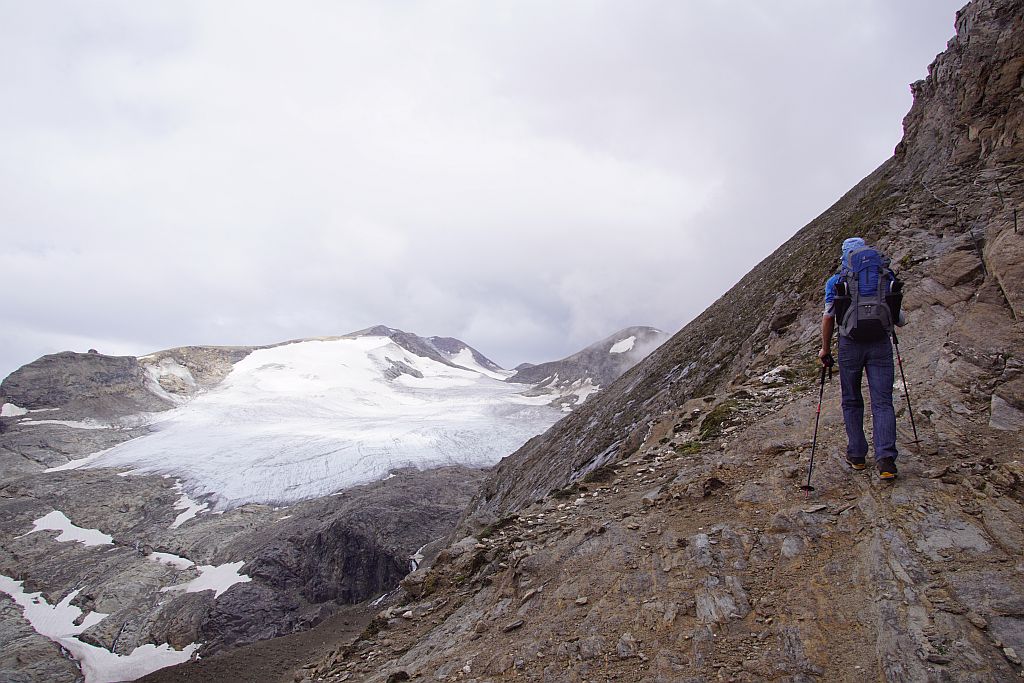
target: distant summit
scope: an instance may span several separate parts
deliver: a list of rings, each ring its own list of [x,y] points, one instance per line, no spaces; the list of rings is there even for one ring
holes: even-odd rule
[[[596,343],[563,359],[534,365],[524,364],[517,366],[515,374],[508,378],[509,382],[535,385],[533,392],[538,394],[551,393],[559,396],[553,402],[567,411],[575,405],[582,403],[591,394],[612,382],[642,360],[669,338],[668,334],[651,327],[637,326],[623,329]]]
[[[382,325],[377,325],[351,333],[346,337],[369,337],[373,336],[386,337],[410,352],[422,357],[431,359],[446,365],[479,372],[498,379],[504,379],[513,373],[502,368],[478,351],[461,340],[451,337],[422,337],[418,335]]]

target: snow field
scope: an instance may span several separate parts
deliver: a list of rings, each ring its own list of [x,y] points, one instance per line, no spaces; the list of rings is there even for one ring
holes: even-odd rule
[[[472,352],[469,348],[465,348],[453,355],[448,355],[450,361],[460,366],[482,374],[493,379],[504,380],[516,373],[513,371],[496,371],[486,368],[478,363],[474,357]]]
[[[615,354],[628,352],[633,348],[636,338],[634,335],[619,341],[610,348],[609,353]]]
[[[162,415],[150,434],[114,447],[86,466],[128,468],[134,473],[171,475],[182,480],[193,495],[212,495],[215,513],[249,502],[286,503],[323,495],[385,477],[391,469],[409,466],[421,468],[451,464],[482,466],[493,464],[559,419],[562,413],[546,405],[549,399],[521,395],[522,386],[506,384],[498,372],[456,368],[412,354],[385,336],[308,341],[255,351],[238,363],[219,386]],[[404,373],[391,381],[384,374],[395,361],[403,363],[424,374],[421,379]],[[467,350],[454,356],[465,362],[472,354]]]
[[[182,495],[173,505],[174,509],[183,511],[176,518],[168,528],[175,529],[179,527],[187,521],[195,517],[200,513],[208,510],[208,503],[199,503],[191,499],[185,491],[180,481],[176,481],[175,489]]]
[[[113,545],[113,537],[96,529],[87,529],[74,525],[62,511],[53,511],[33,522],[34,528],[22,536],[31,534],[39,531],[50,530],[62,532],[54,539],[59,542],[78,542],[86,546]]]
[[[18,417],[27,414],[29,411],[12,403],[4,403],[0,408],[0,417]]]

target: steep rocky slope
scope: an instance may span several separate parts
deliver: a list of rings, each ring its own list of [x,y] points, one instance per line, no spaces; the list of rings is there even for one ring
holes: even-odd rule
[[[957,19],[957,36],[929,69],[929,78],[912,85],[916,100],[904,123],[906,132],[893,157],[751,271],[725,295],[602,396],[502,463],[492,480],[494,492],[477,509],[498,511],[522,504],[567,483],[574,474],[635,449],[655,421],[677,412],[687,400],[718,394],[782,365],[805,370],[817,339],[823,282],[838,264],[839,245],[845,237],[858,234],[888,253],[909,291],[905,305],[912,324],[901,339],[909,376],[918,384],[925,420],[941,416],[948,426],[928,428],[950,431],[945,448],[966,445],[955,433],[987,421],[994,409],[996,421],[1016,424],[1022,417],[1019,321],[1024,317],[1022,226],[1014,227],[1014,208],[1019,207],[1024,173],[1021,89],[1022,56],[1019,4],[1004,2],[972,3]],[[548,473],[529,465],[534,458],[552,466]]]
[[[1017,681],[1024,652],[1024,355],[1024,229],[1014,211],[1024,208],[1024,1],[975,0],[956,15],[956,35],[918,83],[896,154],[751,271],[736,286],[637,367],[495,468],[463,521],[457,542],[403,582],[404,590],[357,641],[313,661],[294,678],[342,681],[457,680],[630,681]],[[909,326],[901,333],[902,353],[922,444],[911,448],[906,399],[898,400],[902,476],[892,485],[846,468],[837,385],[827,387],[812,495],[796,488],[806,474],[817,395],[815,353],[818,344],[822,284],[837,264],[841,240],[858,234],[887,252],[906,283]]]

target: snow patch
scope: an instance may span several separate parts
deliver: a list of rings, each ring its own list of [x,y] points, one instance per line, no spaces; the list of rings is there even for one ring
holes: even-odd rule
[[[570,395],[574,395],[578,397],[577,405],[583,404],[589,396],[599,391],[601,386],[597,385],[594,385],[592,379],[588,377],[576,388],[572,391]]]
[[[6,593],[23,611],[24,617],[38,633],[57,643],[71,654],[80,664],[86,683],[110,683],[134,680],[159,669],[188,661],[201,645],[192,643],[179,652],[166,643],[159,646],[148,644],[140,646],[127,655],[119,655],[103,648],[87,644],[78,639],[77,635],[107,618],[107,614],[91,612],[83,617],[81,608],[70,604],[80,592],[80,588],[70,593],[55,605],[50,605],[40,592],[25,593],[22,582],[0,574],[0,592]]]
[[[502,381],[515,374],[514,371],[497,371],[489,369],[479,364],[472,352],[469,348],[463,348],[455,355],[447,354],[450,361],[459,366]]]
[[[158,380],[162,377],[171,376],[177,377],[190,387],[196,387],[196,381],[188,368],[180,364],[172,357],[166,357],[157,363],[153,364],[147,366],[146,371],[153,379]]]
[[[76,526],[71,521],[63,512],[54,511],[32,522],[35,528],[18,538],[40,531],[49,530],[62,532],[54,539],[59,542],[81,542],[84,546],[113,545],[113,537],[96,529],[89,529]]]
[[[410,556],[410,564],[411,568],[410,571],[416,571],[422,562],[424,558],[423,552],[429,543],[427,543],[420,547],[414,554]]]
[[[176,518],[168,528],[173,529],[178,528],[187,521],[195,517],[200,513],[208,510],[208,503],[199,503],[191,499],[185,491],[181,482],[177,480],[175,488],[180,494],[179,498],[173,505],[174,509],[183,511]]]
[[[238,583],[243,583],[251,581],[251,577],[237,572],[244,565],[243,561],[219,565],[195,565],[200,573],[199,577],[183,584],[162,588],[161,592],[180,590],[190,593],[210,590],[214,590],[214,598],[218,597],[232,586]]]
[[[792,371],[789,365],[780,365],[766,372],[760,377],[760,381],[766,385],[773,386],[787,383],[786,374]]]
[[[153,552],[146,556],[149,560],[174,567],[181,570],[186,570],[194,566],[194,562],[186,558],[169,553],[157,552]]]
[[[150,364],[145,367],[147,378],[146,386],[149,391],[161,398],[177,404],[181,404],[187,401],[189,397],[169,392],[160,384],[160,379],[166,377],[176,377],[186,386],[189,392],[193,392],[197,386],[196,381],[188,368],[180,364],[172,357],[165,357],[158,362]]]
[[[76,429],[90,430],[111,429],[113,425],[89,419],[80,421],[64,420],[45,420],[23,419],[20,424],[34,426],[53,424],[65,426]]]
[[[23,608],[25,617],[39,634],[56,641],[65,636],[75,636],[106,618],[107,614],[92,612],[80,619],[83,610],[70,604],[82,590],[73,591],[67,595],[56,605],[50,605],[40,592],[30,594],[24,592],[22,581],[16,581],[0,573],[0,590],[12,598],[14,602]]]
[[[16,417],[24,415],[28,413],[28,409],[22,408],[12,403],[4,403],[0,408],[0,417]]]
[[[610,348],[609,353],[615,354],[627,352],[632,349],[636,340],[636,336],[631,336],[617,342]]]
[[[380,605],[382,603],[387,599],[397,594],[400,588],[396,588],[392,590],[381,595],[377,598],[372,601],[371,605],[375,607]]]

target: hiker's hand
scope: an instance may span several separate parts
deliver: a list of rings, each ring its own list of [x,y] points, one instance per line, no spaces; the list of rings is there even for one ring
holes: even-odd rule
[[[834,363],[834,359],[831,355],[830,350],[826,348],[822,348],[819,352],[818,356],[820,362],[823,367],[832,367]]]

